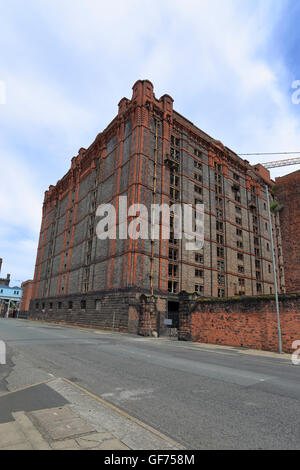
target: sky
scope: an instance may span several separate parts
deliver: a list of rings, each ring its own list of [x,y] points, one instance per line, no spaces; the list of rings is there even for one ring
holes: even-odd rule
[[[300,152],[300,104],[292,103],[293,83],[300,78],[299,41],[300,2],[292,0],[154,0],[147,2],[132,0],[19,0],[0,0],[0,255],[3,259],[2,275],[11,274],[13,286],[33,277],[44,192],[68,171],[71,159],[81,147],[87,148],[116,115],[118,103],[123,96],[131,98],[133,84],[139,79],[149,79],[154,85],[157,98],[166,93],[174,97],[174,108],[200,128],[239,154],[263,152]],[[300,169],[299,165],[270,171],[273,178]],[[280,156],[246,157],[252,163],[271,161],[287,157]]]

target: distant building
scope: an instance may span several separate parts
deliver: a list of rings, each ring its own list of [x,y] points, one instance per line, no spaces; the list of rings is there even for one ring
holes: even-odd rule
[[[284,264],[285,284],[287,293],[293,293],[300,292],[300,170],[276,179],[276,197],[281,206],[277,208],[279,210],[282,240],[282,248]],[[283,270],[279,274],[283,276]]]
[[[29,310],[30,302],[32,296],[33,280],[30,280],[23,282],[21,286],[22,288],[22,297],[20,309],[20,313],[23,317],[24,313],[26,315]]]
[[[0,284],[0,308],[1,316],[7,316],[11,313],[19,311],[20,307],[21,300],[22,294],[22,289],[16,286],[14,287],[5,286]]]
[[[10,282],[10,274],[7,274],[7,278],[0,278],[0,317],[7,316],[11,313],[19,311],[22,292],[22,288],[16,286],[12,287],[9,286]],[[1,273],[2,262],[2,258],[0,258],[0,271]]]
[[[8,287],[10,283],[10,273],[9,275],[8,273],[6,278],[0,278],[0,285],[6,286]]]

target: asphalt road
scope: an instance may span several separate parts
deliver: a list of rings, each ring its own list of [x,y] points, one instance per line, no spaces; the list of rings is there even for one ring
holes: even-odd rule
[[[169,436],[189,449],[300,449],[300,366],[293,366],[291,361],[281,357],[271,357],[249,354],[237,349],[216,348],[160,339],[149,339],[123,334],[111,333],[10,319],[0,319],[0,340],[6,341],[8,352],[8,364],[0,367],[0,393],[7,389],[16,389],[26,384],[39,382],[51,377],[66,377]]]

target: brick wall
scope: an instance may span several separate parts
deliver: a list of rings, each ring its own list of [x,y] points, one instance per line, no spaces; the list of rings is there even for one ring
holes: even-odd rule
[[[280,178],[276,178],[276,196],[282,207],[280,211],[280,219],[282,239],[282,245],[286,287],[286,292],[300,292],[300,286],[300,208],[299,204],[300,196],[300,171],[295,172]]]
[[[192,296],[181,296],[179,339],[205,343],[233,346],[272,351],[278,351],[278,340],[276,308],[274,296],[264,297],[252,297],[237,299],[227,299],[223,301],[209,300],[194,301]],[[284,352],[292,352],[292,342],[300,339],[300,294],[280,296],[280,313],[283,348]]]

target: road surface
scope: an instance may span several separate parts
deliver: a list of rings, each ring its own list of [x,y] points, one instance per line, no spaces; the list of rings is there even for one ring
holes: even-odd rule
[[[295,366],[287,357],[252,354],[237,348],[216,347],[156,339],[49,324],[12,319],[0,319],[0,339],[6,342],[8,354],[6,366],[0,366],[0,394],[30,384],[41,382],[53,377],[65,377],[137,418],[180,443],[188,449],[300,449],[300,366]]]

